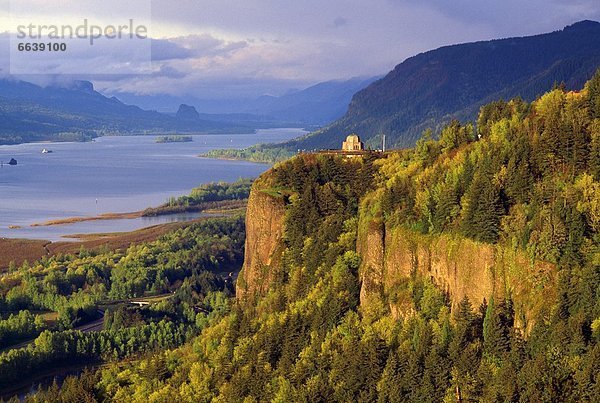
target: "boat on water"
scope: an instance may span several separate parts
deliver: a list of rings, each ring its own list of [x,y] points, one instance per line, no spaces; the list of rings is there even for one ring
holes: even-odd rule
[[[45,148],[41,151],[42,154],[46,154],[54,152],[51,150],[49,150]]]

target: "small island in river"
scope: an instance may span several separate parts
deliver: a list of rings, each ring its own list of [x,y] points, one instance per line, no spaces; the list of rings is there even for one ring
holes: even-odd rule
[[[188,142],[192,142],[193,140],[192,136],[170,135],[168,136],[163,136],[157,137],[155,142],[158,143],[175,143]]]

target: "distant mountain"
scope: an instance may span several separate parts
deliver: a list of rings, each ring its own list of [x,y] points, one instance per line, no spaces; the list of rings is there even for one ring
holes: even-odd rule
[[[263,97],[252,104],[243,112],[267,116],[277,120],[290,121],[311,124],[327,124],[343,116],[355,93],[371,84],[377,78],[354,78],[346,81],[330,81],[317,84],[308,88],[279,97]]]
[[[249,131],[250,127],[240,127],[224,122],[217,122],[200,119],[180,119],[176,117],[152,111],[146,111],[135,106],[127,105],[115,98],[108,98],[94,90],[92,83],[84,81],[76,82],[68,86],[53,86],[43,87],[22,81],[8,80],[0,80],[0,144],[8,144],[44,140],[79,140],[109,133],[174,132],[211,132],[239,130]]]
[[[166,95],[148,96],[142,96],[125,93],[114,94],[124,101],[149,109],[153,109],[161,111],[175,110],[179,104],[193,105],[200,113],[202,117],[209,118],[213,115],[219,115],[218,120],[234,122],[283,122],[296,125],[322,125],[327,124],[343,116],[354,94],[358,91],[366,87],[380,77],[346,79],[323,82],[301,90],[291,92],[279,97],[266,95],[253,99],[232,99],[220,100],[204,99],[199,96],[195,97],[175,97]]]
[[[554,83],[564,82],[567,89],[580,89],[600,65],[600,22],[582,21],[555,32],[529,37],[503,39],[448,46],[414,56],[401,63],[391,72],[355,95],[345,115],[329,126],[300,140],[287,144],[292,149],[339,148],[344,137],[351,132],[356,132],[372,146],[379,145],[380,134],[386,134],[390,145],[402,147],[413,145],[426,127],[436,128],[453,118],[474,119],[481,105],[497,99],[508,99],[519,96],[529,101],[551,88]]]

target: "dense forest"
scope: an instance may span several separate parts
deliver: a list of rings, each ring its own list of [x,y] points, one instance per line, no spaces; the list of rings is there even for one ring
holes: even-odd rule
[[[232,183],[221,182],[205,184],[193,189],[189,195],[169,198],[168,202],[156,208],[148,208],[143,211],[143,216],[154,216],[162,214],[168,214],[184,212],[212,210],[231,210],[245,206],[246,201],[249,196],[253,179],[242,179]]]
[[[109,329],[93,337],[70,332],[56,333],[56,354],[44,332],[33,347],[0,356],[0,371],[13,377],[17,360],[63,359],[72,346],[90,346],[108,364],[27,397],[28,401],[268,401],[380,401],[519,401],[528,402],[595,401],[600,394],[600,149],[600,71],[577,93],[559,86],[531,103],[518,99],[494,102],[482,107],[476,122],[450,122],[435,140],[431,131],[426,131],[413,149],[350,158],[320,154],[305,154],[279,164],[256,181],[252,190],[286,205],[282,255],[265,292],[245,291],[243,298],[227,298],[221,283],[213,287],[204,308],[212,314],[197,313],[194,327],[185,327],[185,320],[164,320],[140,326],[135,313],[115,313]],[[382,227],[386,232],[401,228],[421,237],[452,236],[485,247],[525,254],[531,262],[544,262],[557,280],[536,279],[544,299],[526,328],[517,314],[520,295],[491,296],[481,301],[452,300],[452,290],[442,290],[430,277],[416,271],[405,277],[381,305],[365,304],[365,252],[358,247],[366,229],[361,223]],[[204,243],[206,255],[170,251],[198,236],[177,235],[150,246],[135,248],[119,259],[108,255],[68,257],[14,270],[4,289],[4,305],[40,310],[51,296],[66,292],[75,309],[102,293],[117,298],[174,290],[186,296],[187,275],[213,263],[211,242]],[[118,340],[144,340],[142,326],[154,326],[159,334],[169,334],[148,345],[157,349],[131,356],[115,345],[112,332],[132,332],[119,335]],[[221,236],[210,241],[239,243],[220,249],[224,261],[237,261],[241,236]],[[23,321],[25,332],[37,332],[36,319],[11,317],[7,321]],[[515,276],[530,277],[529,264],[512,266]],[[241,223],[229,218],[229,231],[241,232]]]
[[[274,163],[288,159],[294,155],[294,152],[288,147],[284,147],[265,144],[259,144],[243,149],[220,149],[212,150],[204,154],[202,157],[223,159],[244,160],[262,163]]]
[[[244,229],[242,216],[206,220],[172,232],[153,242],[132,246],[126,250],[108,251],[93,251],[81,250],[77,255],[58,255],[18,267],[13,266],[0,280],[0,390],[52,368],[79,363],[92,363],[119,359],[179,345],[198,333],[210,317],[225,309],[227,297],[233,295],[232,279],[228,273],[239,269],[243,256]],[[103,331],[85,333],[77,328],[104,315]],[[128,302],[133,298],[160,295],[152,304],[137,308]],[[23,348],[11,349],[14,344],[35,338],[34,342]]]

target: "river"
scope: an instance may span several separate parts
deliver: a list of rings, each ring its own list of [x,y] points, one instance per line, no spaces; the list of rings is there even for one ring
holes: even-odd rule
[[[169,197],[187,194],[192,188],[205,183],[217,181],[234,181],[240,178],[256,177],[269,168],[267,164],[199,158],[198,155],[218,148],[243,148],[259,143],[282,142],[305,134],[301,129],[269,129],[247,134],[195,135],[192,142],[178,143],[155,143],[156,136],[105,136],[86,143],[32,143],[10,146],[0,146],[0,161],[5,162],[0,169],[0,237],[59,240],[65,235],[74,234],[129,231],[156,224],[197,218],[198,214],[101,221],[89,221],[72,224],[46,227],[31,227],[31,224],[64,218],[92,216],[101,214],[137,211],[164,203]],[[19,164],[11,167],[5,163],[14,157]],[[43,155],[43,148],[53,151]]]

